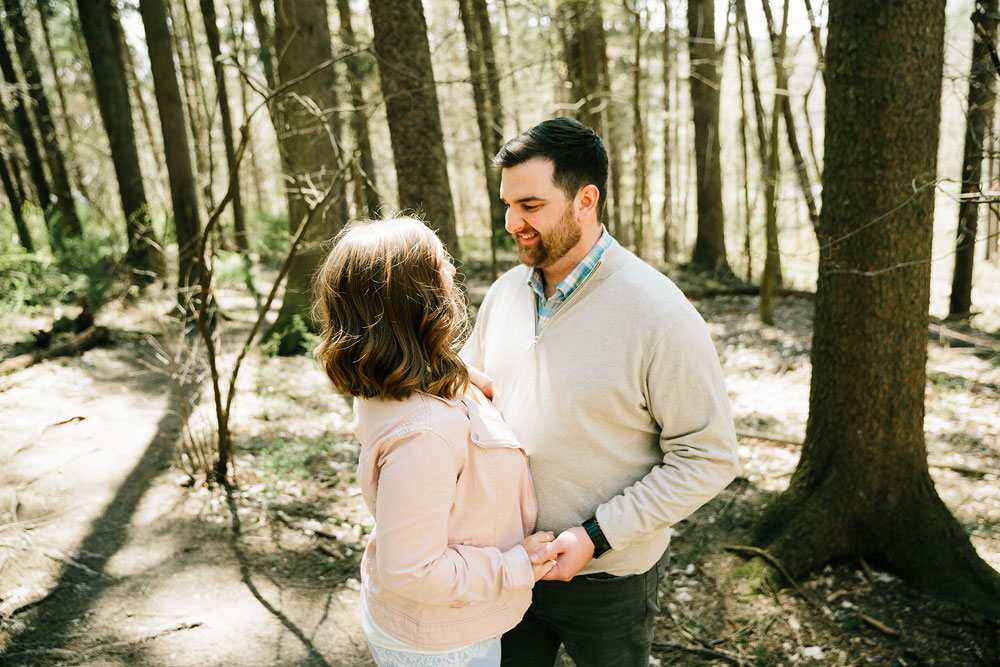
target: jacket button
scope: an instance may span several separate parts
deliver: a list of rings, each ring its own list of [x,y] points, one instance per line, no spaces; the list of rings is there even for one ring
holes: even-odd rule
[[[473,432],[472,434],[472,438],[477,440],[479,439],[479,435],[478,432]]]

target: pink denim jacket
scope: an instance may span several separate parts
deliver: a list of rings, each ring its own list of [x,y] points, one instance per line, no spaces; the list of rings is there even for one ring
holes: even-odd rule
[[[450,401],[419,393],[403,401],[355,400],[355,432],[362,444],[358,472],[364,499],[377,523],[362,560],[362,578],[371,614],[382,629],[399,639],[430,650],[466,644],[498,636],[518,623],[530,604],[534,577],[528,555],[520,543],[534,528],[537,511],[525,453],[492,404],[473,386],[464,396]]]

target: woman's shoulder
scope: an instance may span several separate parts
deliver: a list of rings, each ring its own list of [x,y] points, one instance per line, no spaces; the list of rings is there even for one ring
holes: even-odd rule
[[[384,444],[415,433],[426,433],[436,435],[450,443],[468,437],[468,420],[458,399],[449,400],[418,392],[402,400],[357,399],[355,405],[356,426],[355,433],[363,445]]]

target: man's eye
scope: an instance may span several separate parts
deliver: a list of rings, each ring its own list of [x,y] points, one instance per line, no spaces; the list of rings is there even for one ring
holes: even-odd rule
[[[538,209],[540,205],[534,204],[530,205],[524,205],[524,210],[528,212],[532,212]]]

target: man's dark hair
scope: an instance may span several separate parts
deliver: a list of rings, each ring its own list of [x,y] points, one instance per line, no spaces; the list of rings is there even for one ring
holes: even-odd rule
[[[609,165],[608,155],[601,139],[593,130],[573,119],[560,117],[542,122],[507,142],[494,157],[493,164],[499,168],[510,168],[535,158],[549,159],[554,163],[553,182],[571,199],[581,188],[593,183],[600,192],[600,209],[604,208]]]

